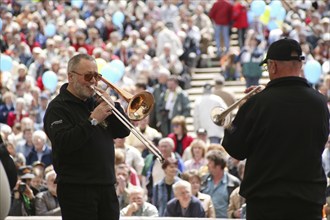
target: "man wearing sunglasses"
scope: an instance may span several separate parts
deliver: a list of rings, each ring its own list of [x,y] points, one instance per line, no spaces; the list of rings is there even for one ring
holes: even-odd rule
[[[114,154],[114,144],[113,139],[118,138],[123,138],[129,135],[130,131],[113,115],[110,105],[101,99],[95,99],[92,85],[123,114],[126,116],[119,103],[113,103],[109,94],[95,87],[102,76],[97,71],[97,66],[94,58],[86,54],[78,54],[70,59],[68,66],[68,82],[61,87],[60,92],[50,103],[46,111],[44,119],[44,129],[52,144],[53,154],[53,163],[57,176],[56,180],[58,185],[57,189],[57,193],[63,220],[78,219],[119,219],[119,207],[115,189]]]

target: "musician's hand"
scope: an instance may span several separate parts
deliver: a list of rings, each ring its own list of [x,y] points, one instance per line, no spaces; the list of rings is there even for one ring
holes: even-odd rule
[[[92,118],[96,119],[99,123],[105,120],[108,116],[112,114],[112,107],[110,106],[115,106],[114,102],[110,96],[107,92],[95,87],[95,90],[99,91],[102,94],[100,98],[99,96],[100,102],[100,103],[93,111],[90,116]],[[109,103],[112,104],[110,105],[109,106]],[[106,102],[110,102],[108,103]]]
[[[252,86],[251,86],[245,89],[244,93],[246,94],[250,92],[258,87],[260,88],[256,90],[252,93],[255,94],[263,90],[264,88],[265,87],[260,85],[258,86],[254,85]],[[244,101],[243,99],[239,105],[240,108],[247,100],[246,98]]]
[[[90,116],[92,118],[96,119],[99,123],[105,120],[108,116],[112,114],[112,110],[111,106],[107,104],[107,103],[103,101],[94,109]]]
[[[109,93],[105,90],[105,91],[97,87],[95,87],[93,88],[102,94],[101,96],[103,97],[98,96],[97,99],[97,100],[100,104],[103,100],[104,102],[104,99],[110,102],[113,106],[115,105],[114,102],[111,97]]]
[[[258,87],[257,85],[253,85],[245,89],[244,93],[248,93],[257,87]],[[257,90],[254,92],[257,93],[263,90],[264,87],[263,86],[259,86],[261,88]]]

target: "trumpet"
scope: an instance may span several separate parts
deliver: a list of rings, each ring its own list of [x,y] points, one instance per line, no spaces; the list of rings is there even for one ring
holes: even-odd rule
[[[260,90],[264,88],[264,86],[260,86],[262,85],[256,87],[245,95],[245,96],[240,99],[227,108],[226,109],[219,107],[218,106],[213,108],[211,112],[211,118],[214,123],[219,126],[222,126],[227,127],[231,124],[232,118],[231,113],[237,106],[241,105],[241,104]]]
[[[114,90],[125,99],[128,103],[128,110],[127,108],[128,115],[127,113],[129,119],[137,121],[143,119],[149,114],[152,109],[154,105],[154,99],[151,93],[144,91],[133,96],[133,95],[125,91],[118,88],[110,82],[102,77],[101,78],[102,81]],[[149,140],[143,136],[143,134],[135,128],[135,126],[107,99],[102,95],[102,93],[95,89],[95,88],[92,84],[91,87],[97,95],[101,97],[111,108],[113,113],[119,120],[122,123],[157,157],[162,164],[165,160],[158,148]]]

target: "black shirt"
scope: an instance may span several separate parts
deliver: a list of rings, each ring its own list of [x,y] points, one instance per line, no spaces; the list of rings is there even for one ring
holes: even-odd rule
[[[61,87],[60,94],[51,101],[46,111],[44,119],[44,127],[45,131],[52,143],[52,149],[53,163],[57,176],[57,182],[62,183],[89,184],[113,184],[116,182],[114,168],[114,147],[113,138],[122,138],[128,136],[130,132],[112,113],[106,120],[108,125],[105,129],[101,123],[94,127],[89,120],[90,113],[97,105],[96,101],[92,98],[88,99],[87,101],[83,101],[71,94],[67,89],[67,83]],[[124,115],[123,110],[117,102],[115,107]]]
[[[241,106],[233,122],[231,129],[226,129],[224,139],[222,144],[231,156],[240,160],[247,158],[245,173],[240,189],[240,194],[247,199],[266,198],[272,197],[283,198],[292,198],[323,205],[325,201],[326,178],[323,170],[321,157],[329,132],[329,113],[325,97],[317,91],[310,87],[304,78],[296,77],[286,77],[270,81],[264,90],[248,99],[246,103]]]

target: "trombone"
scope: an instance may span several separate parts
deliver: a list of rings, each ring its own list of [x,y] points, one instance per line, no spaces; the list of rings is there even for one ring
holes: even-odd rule
[[[249,92],[243,97],[237,101],[227,108],[226,109],[219,107],[218,106],[213,108],[211,112],[211,118],[214,123],[219,126],[222,126],[227,127],[231,124],[232,116],[231,118],[231,113],[237,106],[241,105],[241,104],[260,90],[264,88],[264,86],[259,85]]]
[[[106,79],[101,76],[101,80],[107,85],[114,90],[128,102],[127,114],[129,119],[136,121],[144,119],[149,114],[152,109],[154,105],[154,99],[151,93],[144,91],[137,94],[133,95],[125,91],[118,88]],[[112,109],[112,113],[136,136],[160,161],[162,164],[165,160],[158,148],[149,140],[143,136],[141,132],[139,132],[131,122],[107,99],[102,95],[102,93],[95,89],[95,88],[92,84],[91,87],[97,95],[101,97]]]

